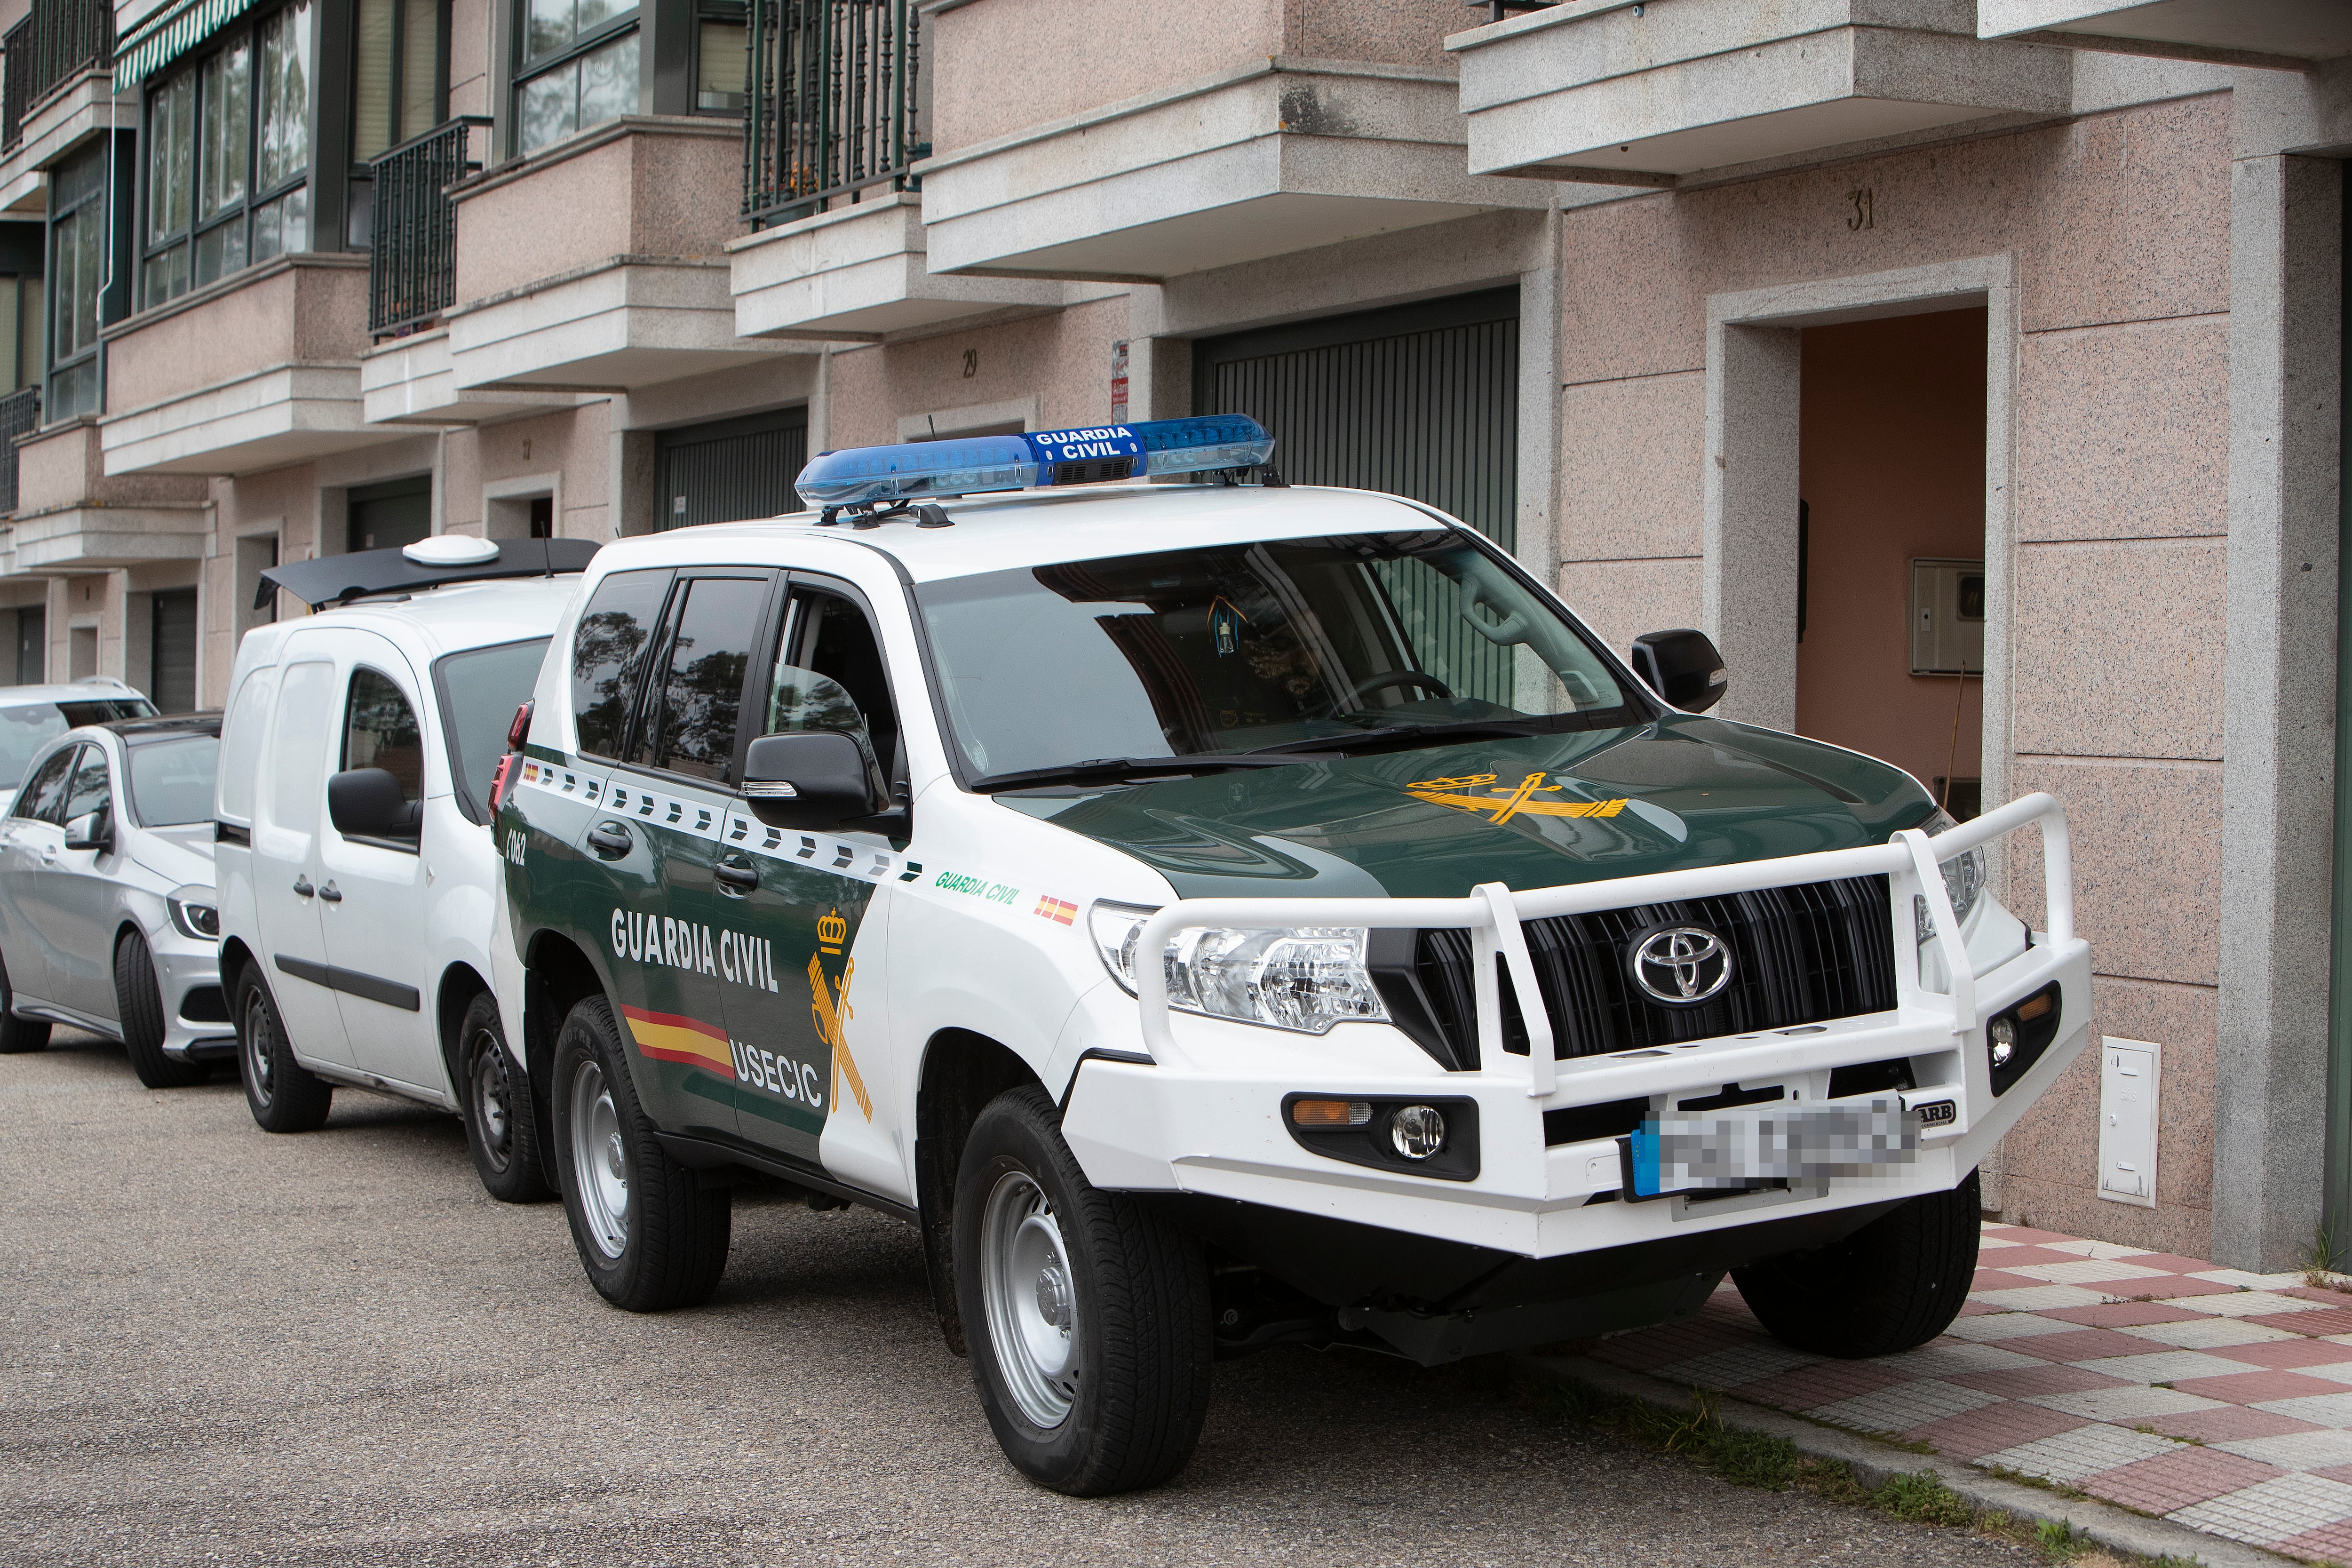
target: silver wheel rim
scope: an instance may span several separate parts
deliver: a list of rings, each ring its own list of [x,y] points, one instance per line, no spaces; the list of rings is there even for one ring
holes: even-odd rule
[[[511,1132],[509,1118],[509,1077],[499,1046],[485,1035],[477,1037],[471,1084],[477,1124],[487,1156],[494,1167],[503,1173],[509,1162]]]
[[[594,1244],[606,1258],[618,1260],[626,1246],[630,1189],[628,1162],[614,1100],[599,1066],[591,1060],[581,1064],[572,1081],[571,1100],[572,1156],[583,1214]]]
[[[245,1050],[250,1081],[258,1099],[267,1104],[272,1094],[272,1062],[268,1034],[268,1014],[257,993],[248,1001],[246,1011],[246,1026],[243,1032]]]
[[[982,1226],[982,1282],[991,1342],[1007,1389],[1024,1418],[1040,1430],[1055,1429],[1069,1415],[1077,1394],[1077,1303],[1063,1237],[1047,1196],[1032,1176],[1016,1171],[1002,1177],[987,1197]]]

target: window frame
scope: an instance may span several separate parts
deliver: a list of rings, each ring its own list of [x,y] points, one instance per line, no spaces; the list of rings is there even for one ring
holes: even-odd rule
[[[139,308],[153,309],[285,255],[314,249],[316,216],[306,204],[304,241],[298,247],[283,244],[267,258],[255,257],[254,229],[260,212],[312,185],[321,164],[314,136],[320,69],[319,20],[325,0],[279,0],[251,11],[141,84],[141,110],[136,205],[131,215]],[[299,24],[310,63],[302,120],[306,153],[302,167],[266,190],[261,187],[261,145],[266,117],[264,30],[281,17],[306,6],[309,13]],[[242,43],[247,47],[243,186],[236,202],[207,216],[201,211],[206,68]],[[156,100],[184,81],[188,82],[190,134],[186,154],[187,215],[184,225],[160,240],[152,235],[150,221],[154,201]],[[205,237],[240,226],[242,260],[209,279],[197,279],[198,248]],[[154,264],[182,247],[187,252],[184,285],[158,297],[150,283]]]
[[[352,110],[349,121],[349,160],[352,175],[367,178],[371,160],[447,121],[452,22],[452,0],[390,0],[394,11],[392,66],[387,86],[392,134],[382,150],[363,156],[359,151],[358,81],[361,60],[357,10],[354,6],[347,85]],[[431,121],[412,128],[400,121],[406,71],[405,31],[413,6],[429,5],[436,19]]]
[[[418,701],[393,672],[362,659],[353,659],[344,679],[344,695],[336,739],[337,773],[352,771],[351,746],[355,685],[362,675],[373,676],[392,687],[406,707],[417,733],[416,830],[415,837],[348,835],[334,827],[330,815],[327,824],[346,843],[361,844],[413,855],[421,854],[424,809],[430,781],[426,742],[428,729]]]
[[[687,108],[691,114],[725,118],[740,118],[746,112],[743,104],[731,108],[707,108],[700,103],[704,25],[720,21],[737,26],[743,35],[746,61],[744,99],[751,97],[749,68],[751,7],[747,0],[696,0],[692,7],[692,65],[688,77],[688,88],[694,99]]]
[[[47,815],[28,807],[33,797],[34,786],[43,770],[53,761],[61,756],[67,759],[60,775],[61,784],[69,780],[74,768],[73,759],[84,742],[79,741],[67,741],[39,758],[28,767],[25,779],[10,806],[8,818],[62,827],[62,816]],[[61,809],[67,796],[61,790],[56,805]]]
[[[698,581],[755,581],[764,584],[763,604],[751,633],[743,681],[738,696],[739,712],[765,712],[751,701],[753,690],[764,692],[771,672],[761,668],[759,649],[774,645],[779,615],[793,586],[787,574],[775,568],[716,563],[679,568],[670,584],[647,663],[641,671],[621,764],[638,772],[728,794],[740,793],[745,752],[754,736],[739,721],[723,777],[711,777],[684,773],[659,766],[661,697],[668,683],[678,621],[688,604],[691,584]]]
[[[109,174],[106,162],[114,155],[112,138],[100,138],[50,175],[52,192],[61,187],[66,174],[88,163],[98,167],[98,179],[67,205],[52,207],[44,219],[44,260],[49,283],[43,289],[42,348],[43,423],[52,422],[79,414],[98,412],[103,400],[100,341],[110,289],[107,273],[114,239],[105,217]],[[89,342],[60,359],[58,312],[72,308],[68,289],[56,286],[64,281],[64,270],[58,265],[59,230],[68,219],[85,219],[97,226],[96,284],[90,295],[91,315]],[[86,369],[90,373],[88,402],[61,399],[58,391],[61,376]]]
[[[576,34],[563,49],[536,58],[529,53],[530,0],[519,0],[510,7],[509,43],[511,64],[505,85],[511,128],[509,134],[510,154],[526,157],[558,146],[594,126],[582,126],[575,121],[572,131],[538,147],[525,147],[524,93],[530,83],[563,70],[575,70],[586,57],[628,35],[639,36],[638,81],[643,82],[646,13],[660,0],[642,0],[589,31]]]
[[[647,567],[606,573],[582,602],[580,613],[571,622],[572,645],[564,655],[572,674],[566,685],[573,750],[583,757],[618,765],[628,765],[650,668],[656,658],[667,657],[660,646],[679,571],[672,567]],[[597,598],[614,580],[635,573],[662,573],[667,576],[650,620],[651,632],[636,652],[635,668],[628,671],[617,740],[612,751],[592,751],[581,738],[576,664],[582,624],[596,610]]]
[[[541,668],[553,646],[552,633],[450,650],[436,657],[430,668],[443,739],[444,761],[453,796],[461,813],[478,826],[488,826],[492,819],[483,798],[476,796],[463,768],[457,716],[448,677],[455,662],[471,655],[534,642],[542,647]],[[485,791],[490,781],[483,780]]]

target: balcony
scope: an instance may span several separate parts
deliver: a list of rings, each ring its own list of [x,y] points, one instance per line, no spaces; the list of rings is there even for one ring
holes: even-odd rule
[[[775,355],[782,345],[738,336],[725,246],[738,232],[737,204],[709,194],[740,188],[745,142],[741,124],[711,119],[630,116],[469,179],[455,187],[454,307],[444,312],[455,391],[607,395]]]
[[[37,427],[40,405],[40,388],[33,385],[0,397],[0,511],[12,512],[16,509],[19,489],[19,470],[16,441]]]
[[[2216,4],[2209,0],[1979,0],[1978,32],[1984,38],[2003,37],[2100,50],[2243,65],[2301,68],[2311,62],[2352,55],[2352,10],[2338,0],[2261,0],[2257,3]]]
[[[1294,8],[1271,0],[1199,0],[1135,10],[1135,27],[1105,26],[1075,56],[1076,37],[1046,49],[1003,0],[976,0],[933,16],[940,78],[932,89],[938,150],[920,163],[929,267],[940,273],[1145,282],[1502,209],[1548,206],[1543,188],[1466,173],[1454,72],[1441,43],[1461,13],[1454,5],[1327,9],[1307,35]]]
[[[331,252],[284,255],[105,329],[109,415],[100,423],[106,474],[228,475],[261,470],[404,436],[404,430],[370,428],[362,416],[360,357],[367,346],[368,276],[366,258]]]
[[[12,447],[16,468],[16,504],[11,533],[15,573],[58,574],[132,566],[158,561],[202,559],[211,532],[206,479],[188,477],[110,477],[105,470],[99,424],[81,417],[22,437]],[[28,393],[0,400],[0,420],[5,420],[9,405]]]
[[[1882,143],[2065,113],[2072,109],[2072,55],[2028,43],[1979,40],[1969,27],[1967,0],[1795,0],[1785,5],[1756,5],[1752,0],[1581,0],[1462,33],[1446,41],[1459,63],[1471,170],[1591,183],[1669,187],[1696,175],[1759,164],[1801,163]]]
[[[136,124],[136,103],[116,104],[109,75],[114,40],[112,10],[97,0],[37,0],[28,14],[0,40],[5,65],[0,65],[0,213],[39,213],[47,205],[47,170],[97,133]]]

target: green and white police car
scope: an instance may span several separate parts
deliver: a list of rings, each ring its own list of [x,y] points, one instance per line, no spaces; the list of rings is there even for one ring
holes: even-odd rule
[[[940,1317],[1012,1462],[1047,1487],[1092,1495],[1150,1485],[1181,1468],[1199,1436],[1213,1356],[1283,1342],[1381,1348],[1426,1363],[1652,1323],[1696,1310],[1728,1271],[1763,1322],[1791,1343],[1843,1356],[1893,1352],[1937,1334],[1962,1303],[1977,1253],[1977,1163],[2086,1041],[2089,952],[2074,933],[2063,815],[2035,795],[1956,827],[1901,770],[1834,747],[1699,714],[1725,687],[1720,660],[1697,632],[1655,633],[1621,661],[1507,556],[1452,517],[1388,494],[1283,485],[1262,429],[1225,416],[823,454],[798,483],[821,513],[615,542],[595,557],[539,679],[497,815],[530,1079],[579,1253],[597,1290],[631,1310],[700,1302],[726,1266],[731,1184],[752,1173],[917,1225]],[[2048,930],[2030,931],[1987,887],[1986,845],[2039,828]]]

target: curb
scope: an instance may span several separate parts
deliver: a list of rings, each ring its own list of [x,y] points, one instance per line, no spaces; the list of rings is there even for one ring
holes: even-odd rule
[[[1874,1489],[1895,1473],[1930,1472],[1974,1508],[1993,1509],[2028,1521],[2060,1521],[2099,1545],[2144,1557],[2187,1559],[2212,1568],[2279,1568],[2298,1560],[2089,1499],[2069,1500],[2041,1489],[2002,1479],[1973,1466],[1928,1454],[1916,1454],[1717,1392],[1718,1416],[1726,1425],[1782,1436],[1807,1457],[1845,1463],[1863,1484]],[[1693,1388],[1577,1356],[1517,1355],[1512,1363],[1539,1379],[1579,1384],[1676,1410],[1689,1405]]]

